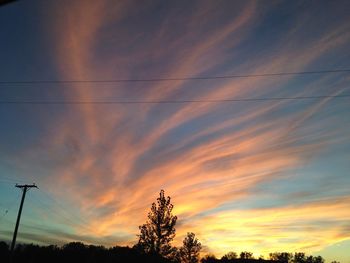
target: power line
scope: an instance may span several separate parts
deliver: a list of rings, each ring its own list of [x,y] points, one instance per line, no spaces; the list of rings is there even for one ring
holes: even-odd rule
[[[46,196],[45,198],[47,199],[51,199],[51,200],[56,206],[60,211],[60,213],[59,214],[64,217],[64,215],[66,215],[66,219],[68,218],[72,218],[76,220],[77,221],[70,221],[73,222],[73,225],[79,225],[82,227],[91,231],[92,229],[87,227],[89,223],[82,218],[78,217],[73,213],[67,212],[67,209],[63,206],[62,202],[59,201],[55,198],[54,198],[52,194],[50,194],[42,189],[41,190],[42,194]],[[49,206],[50,205],[44,204],[45,205]],[[49,207],[52,209],[53,209],[51,206]],[[79,223],[80,220],[80,225]]]
[[[349,73],[350,69],[335,69],[333,70],[326,70],[310,71],[288,72],[269,73],[253,74],[224,75],[220,76],[210,76],[188,77],[160,78],[153,78],[131,79],[127,79],[93,80],[38,80],[16,81],[0,81],[0,84],[52,84],[85,83],[114,83],[137,82],[156,82],[177,81],[181,81],[186,80],[190,81],[201,80],[214,80],[221,79],[244,78],[267,77],[297,75],[323,74],[342,73]]]
[[[1,176],[0,179],[0,181],[14,183],[19,183],[17,182],[23,183],[24,181],[25,180],[19,179],[15,178],[17,177],[13,178],[9,177],[5,177]]]
[[[51,199],[51,201],[55,204],[54,208],[51,204],[46,203],[39,199],[37,200],[38,202],[36,203],[37,207],[41,208],[48,216],[50,211],[52,215],[55,215],[55,218],[56,222],[59,217],[64,221],[64,223],[69,225],[73,227],[78,227],[90,233],[95,234],[96,234],[96,230],[94,230],[85,219],[78,216],[73,213],[71,213],[63,206],[62,202],[58,201],[52,194],[50,194],[42,189],[40,189],[42,194],[45,196],[44,200]],[[105,242],[109,241],[104,237],[100,237],[100,241],[101,240]],[[38,205],[41,204],[41,206]]]
[[[129,101],[125,100],[103,101],[97,101],[93,100],[89,101],[69,100],[68,101],[60,100],[53,101],[45,100],[1,100],[0,104],[19,104],[42,105],[61,105],[84,104],[175,104],[198,103],[215,103],[238,102],[256,102],[269,101],[292,100],[310,100],[315,99],[334,98],[349,98],[350,94],[345,94],[341,95],[330,95],[308,96],[286,97],[273,97],[253,98],[221,99],[199,100],[149,100]]]

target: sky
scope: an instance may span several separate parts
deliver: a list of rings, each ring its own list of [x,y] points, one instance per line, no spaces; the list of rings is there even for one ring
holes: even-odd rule
[[[256,76],[251,75],[350,69],[350,1],[196,1],[20,1],[0,6],[0,240],[11,240],[21,195],[16,183],[36,183],[40,189],[32,189],[27,193],[17,241],[44,244],[61,244],[72,241],[109,246],[136,244],[139,225],[146,221],[148,211],[162,188],[171,198],[178,220],[173,244],[179,246],[187,232],[194,232],[203,245],[203,252],[220,256],[229,251],[252,251],[256,257],[277,251],[304,252],[325,257],[328,262],[334,260],[350,263],[350,105],[348,97],[286,100],[230,101],[224,100],[321,96],[342,96],[350,93],[350,72]],[[191,80],[186,78],[227,76],[246,75],[250,77]],[[169,78],[173,80],[114,82],[108,80],[144,80]],[[107,103],[113,101],[138,103]]]

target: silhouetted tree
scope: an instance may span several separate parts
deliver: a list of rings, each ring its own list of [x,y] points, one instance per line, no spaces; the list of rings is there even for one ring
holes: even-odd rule
[[[176,263],[180,263],[181,261],[180,249],[176,248],[178,247],[174,247],[173,246],[172,251],[167,258],[168,259],[172,261],[170,262]]]
[[[311,262],[314,263],[323,263],[326,261],[320,256],[313,256],[315,257],[311,256],[310,255],[311,259]]]
[[[223,256],[222,256],[221,260],[224,262],[230,261],[238,258],[238,256],[236,252],[228,252],[228,253]]]
[[[270,253],[269,256],[271,260],[274,260],[279,261],[285,263],[287,263],[291,261],[293,257],[293,254],[292,253],[284,252],[276,252],[274,253]]]
[[[306,263],[306,258],[305,253],[301,252],[297,252],[293,254],[295,255],[294,256],[292,260],[293,263]]]
[[[243,251],[245,252],[241,252],[240,255],[240,259],[253,259],[253,253],[251,252]]]
[[[171,247],[171,242],[175,236],[175,225],[178,218],[172,214],[173,206],[170,201],[172,200],[168,195],[167,199],[164,195],[164,190],[161,190],[157,202],[152,204],[151,210],[148,215],[148,219],[146,223],[139,227],[140,231],[139,239],[138,243],[136,247],[141,249],[147,253],[154,253],[160,255],[164,257],[168,257],[174,253],[174,248]]]
[[[313,263],[314,259],[312,255],[308,256],[307,255],[305,262],[308,263]]]
[[[311,255],[310,256],[306,256],[305,253],[299,252],[295,253],[294,252],[294,256],[292,260],[293,263],[323,263],[326,261],[320,256],[315,256],[315,257]]]
[[[210,254],[205,255],[201,260],[201,263],[215,263],[219,261],[215,256],[216,255]]]
[[[183,245],[179,250],[181,262],[188,263],[197,263],[199,260],[199,253],[202,247],[201,244],[195,236],[195,234],[191,232],[189,232],[183,241]]]

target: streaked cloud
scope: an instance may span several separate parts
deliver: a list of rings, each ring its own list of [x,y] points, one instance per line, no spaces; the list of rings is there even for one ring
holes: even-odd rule
[[[188,231],[194,231],[209,250],[219,255],[230,250],[250,250],[262,254],[279,250],[295,251],[300,250],[317,251],[330,245],[350,238],[348,234],[349,204],[350,193],[343,186],[330,197],[325,193],[315,198],[310,197],[315,190],[312,185],[303,190],[291,190],[287,197],[273,190],[280,183],[285,186],[303,184],[302,171],[310,166],[319,167],[321,156],[326,152],[333,156],[342,155],[337,149],[342,143],[349,144],[348,124],[340,119],[349,109],[347,101],[319,100],[228,103],[109,105],[81,104],[67,107],[61,116],[48,122],[54,132],[42,139],[36,148],[22,149],[8,160],[19,169],[35,166],[42,166],[40,185],[77,217],[83,218],[83,223],[66,222],[69,215],[52,218],[59,227],[57,231],[50,226],[35,233],[28,228],[22,239],[40,240],[43,233],[47,236],[42,242],[52,242],[60,237],[66,240],[80,239],[86,242],[108,244],[129,244],[135,243],[138,226],[145,221],[149,208],[161,188],[172,197],[179,220],[176,245]],[[212,76],[240,72],[255,74],[269,72],[298,72],[313,68],[336,52],[345,51],[350,39],[348,24],[336,21],[305,39],[308,21],[307,10],[301,11],[288,20],[284,33],[275,36],[253,37],[265,33],[263,25],[271,23],[268,16],[278,16],[279,4],[272,4],[269,9],[254,1],[227,4],[204,1],[189,3],[172,3],[169,7],[157,2],[140,5],[136,2],[75,1],[66,5],[56,4],[52,6],[50,42],[60,80],[85,80],[196,76]],[[118,84],[75,83],[60,87],[66,100],[86,101],[93,100],[176,100],[181,98],[198,100],[261,97],[274,97],[329,94],[334,95],[348,92],[349,78],[330,75],[243,78],[211,81],[179,81]],[[336,55],[334,60],[320,68],[336,67],[338,61]],[[313,180],[332,178],[331,174],[324,172]],[[258,39],[262,41],[253,51],[251,42]],[[272,197],[262,206],[258,200],[264,197]],[[58,204],[48,202],[45,206],[60,209]],[[37,218],[49,217],[38,210]],[[336,180],[345,175],[342,169]],[[269,38],[276,41],[269,44]],[[257,203],[250,207],[249,202]]]

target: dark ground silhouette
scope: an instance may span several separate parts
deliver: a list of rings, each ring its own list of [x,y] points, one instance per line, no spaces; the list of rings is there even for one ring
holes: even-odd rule
[[[78,262],[95,263],[99,262],[103,263],[116,262],[157,262],[161,263],[172,262],[154,254],[145,254],[134,248],[117,246],[110,248],[106,248],[102,246],[86,245],[79,242],[72,242],[60,247],[54,245],[46,246],[42,246],[31,244],[26,245],[18,244],[15,249],[13,259],[14,263],[24,262],[29,263],[39,263],[43,262],[48,263]],[[10,262],[10,252],[8,244],[4,242],[0,242],[0,262],[7,263],[5,262]]]
[[[181,262],[176,258],[164,258],[153,253],[145,253],[134,247],[124,247],[118,246],[107,248],[103,246],[87,245],[80,242],[71,242],[61,247],[54,245],[42,246],[31,244],[18,244],[15,249],[12,263],[39,263],[48,262],[53,263],[74,262],[95,263],[99,262],[103,263],[118,262],[149,262],[160,263]],[[274,258],[275,260],[258,258],[260,259],[250,258],[248,259],[239,257],[233,258],[223,256],[221,259],[217,259],[214,255],[206,255],[199,262],[206,263],[222,262],[227,263],[324,263],[324,259],[319,256],[308,256],[303,253],[273,253],[274,255],[270,254],[270,258]],[[5,263],[10,262],[10,254],[9,245],[1,240],[0,243],[0,262]],[[288,254],[288,261],[278,260],[275,259],[277,254]]]

